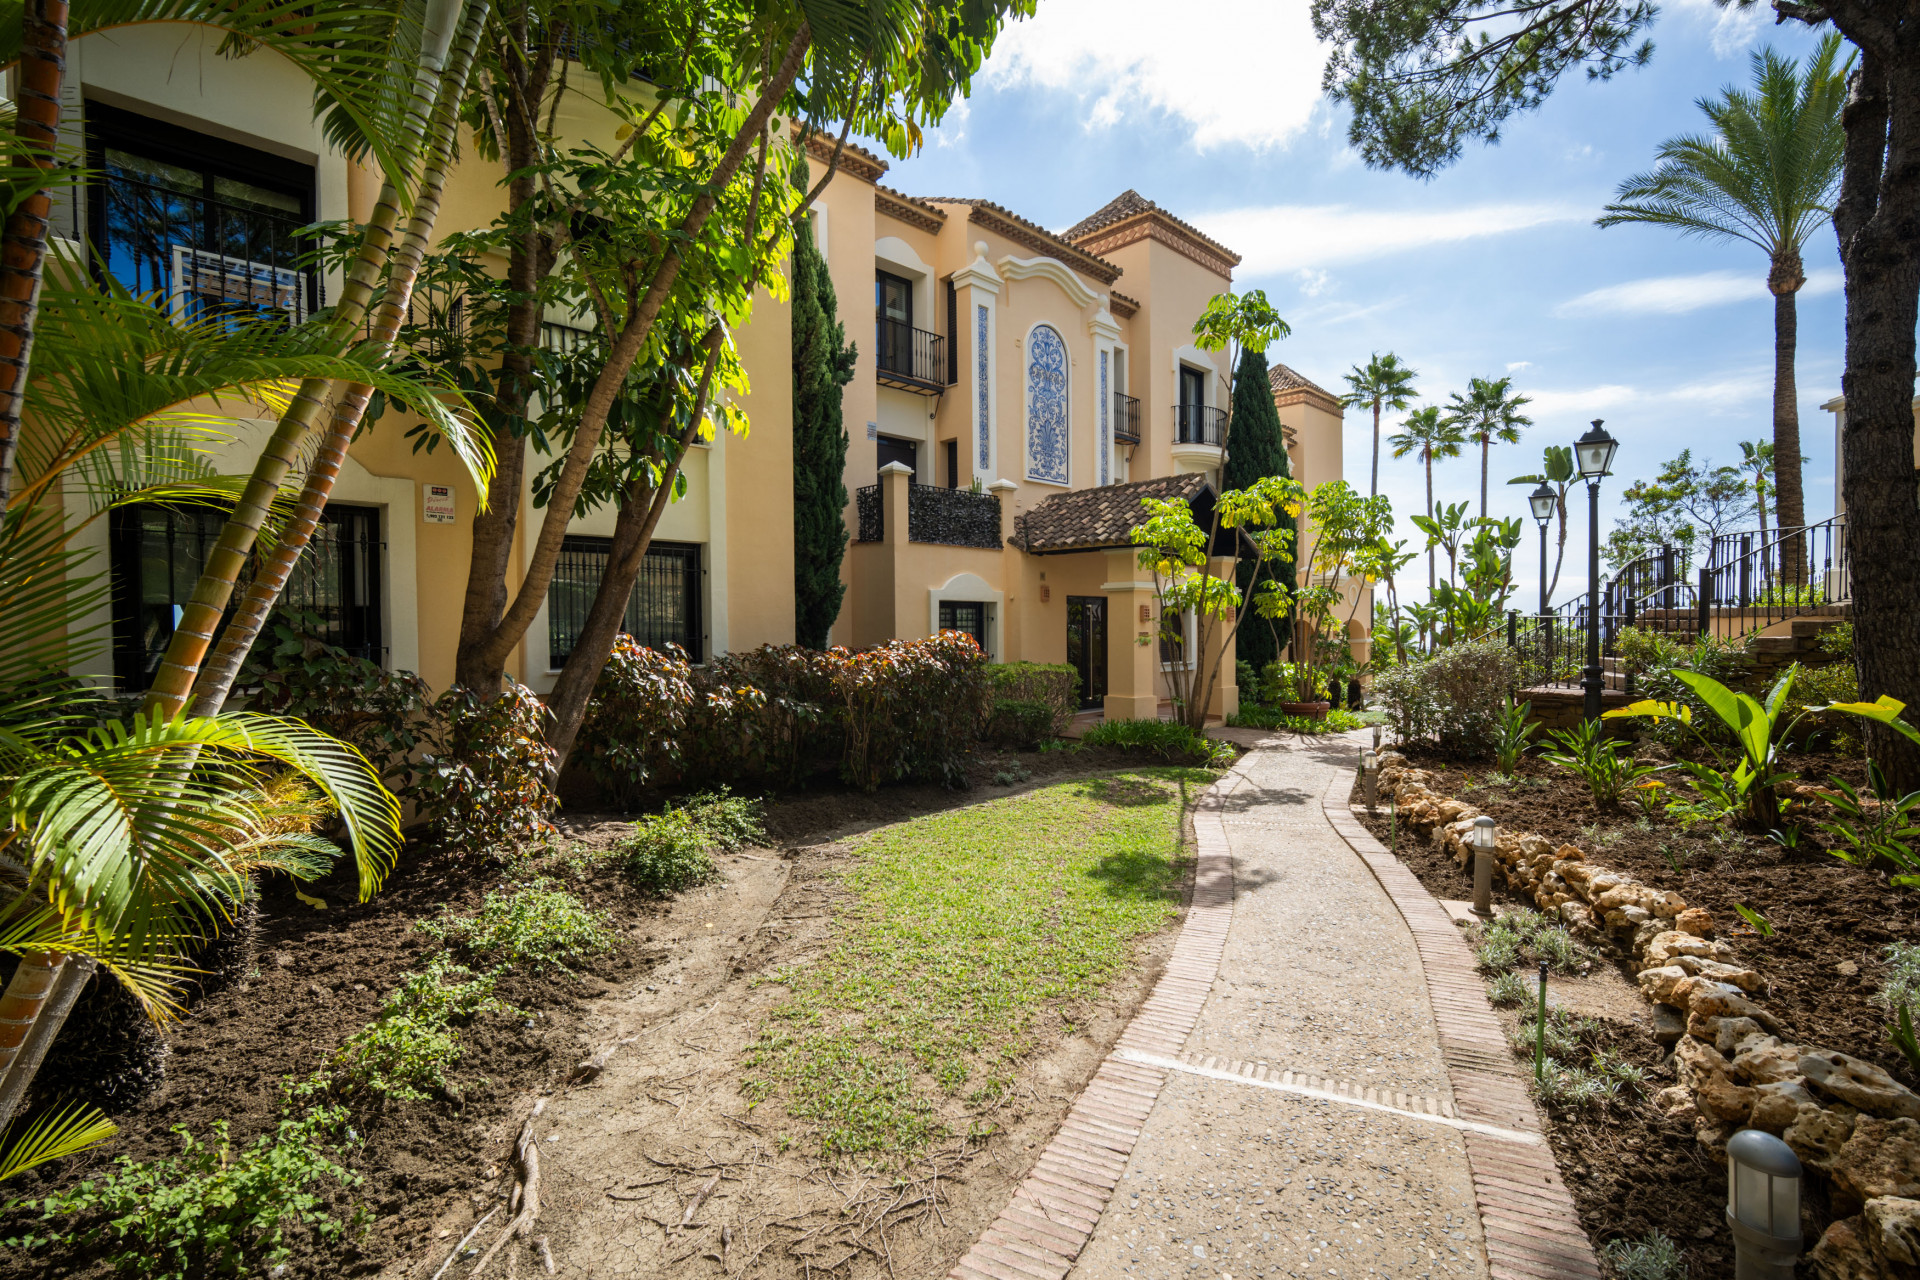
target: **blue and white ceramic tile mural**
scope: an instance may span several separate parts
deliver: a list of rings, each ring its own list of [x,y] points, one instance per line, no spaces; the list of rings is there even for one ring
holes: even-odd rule
[[[1048,325],[1036,326],[1029,337],[1027,359],[1027,477],[1032,480],[1063,485],[1069,482],[1068,359],[1065,344],[1058,332]]]
[[[976,333],[975,338],[977,405],[976,423],[977,445],[977,472],[984,476],[990,467],[989,368],[989,309],[984,305],[978,305],[976,311]]]
[[[1108,373],[1110,353],[1103,349],[1099,352],[1098,365],[1098,397],[1100,429],[1098,435],[1098,483],[1103,486],[1111,482],[1110,462],[1112,450],[1111,446],[1110,423],[1111,398],[1108,392]]]

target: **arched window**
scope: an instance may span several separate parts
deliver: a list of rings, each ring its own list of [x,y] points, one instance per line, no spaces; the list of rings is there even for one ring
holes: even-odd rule
[[[1069,483],[1068,357],[1064,341],[1056,330],[1044,324],[1034,327],[1028,340],[1027,389],[1027,477],[1032,480],[1064,485]]]

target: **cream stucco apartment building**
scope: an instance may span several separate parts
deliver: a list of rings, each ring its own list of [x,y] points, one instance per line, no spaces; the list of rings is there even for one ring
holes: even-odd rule
[[[1072,661],[1082,672],[1089,703],[1115,716],[1153,715],[1166,693],[1162,663],[1182,656],[1140,639],[1155,629],[1152,597],[1125,539],[1142,493],[1183,494],[1204,508],[1220,469],[1228,383],[1224,357],[1194,347],[1190,329],[1209,298],[1230,288],[1236,254],[1132,191],[1056,234],[986,199],[913,198],[882,186],[886,162],[850,145],[811,218],[859,364],[843,401],[849,431],[847,597],[832,638],[856,646],[953,627],[971,631],[995,660]],[[127,285],[177,296],[270,284],[304,314],[336,293],[338,281],[295,265],[294,229],[316,221],[367,217],[379,180],[328,146],[311,114],[308,83],[273,54],[220,58],[217,36],[182,27],[134,28],[77,41],[69,54],[67,129],[100,177],[58,211],[61,232],[92,244]],[[627,619],[643,642],[681,644],[694,659],[794,639],[789,311],[763,294],[738,340],[751,379],[750,434],[696,447],[686,462],[687,492],[663,517]],[[417,454],[390,417],[356,441],[292,603],[319,618],[327,639],[443,687],[450,681],[478,495],[447,452]],[[218,525],[217,514],[144,507],[91,523],[86,534],[112,571],[114,654],[92,673],[143,688]],[[550,687],[600,573],[613,512],[576,519],[546,608],[516,655],[511,673],[541,692]],[[1335,398],[1282,365],[1273,380],[1297,475],[1309,484],[1340,477],[1340,408]],[[486,226],[501,204],[497,168],[468,157],[449,184],[439,234]],[[582,134],[611,127],[584,98],[570,117]],[[548,340],[575,341],[581,320],[551,315]],[[539,524],[524,496],[522,556]],[[241,440],[226,470],[247,468],[252,439]]]

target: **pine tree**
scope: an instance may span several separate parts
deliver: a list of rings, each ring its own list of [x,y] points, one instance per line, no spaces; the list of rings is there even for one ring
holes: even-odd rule
[[[849,539],[844,515],[849,498],[843,477],[849,442],[843,419],[842,389],[853,378],[856,353],[837,317],[837,300],[825,261],[807,228],[796,236],[792,268],[793,438],[796,640],[805,647],[825,649],[846,590],[839,571]]]
[[[1269,367],[1263,353],[1243,349],[1234,383],[1231,425],[1223,483],[1226,489],[1239,489],[1265,476],[1290,476],[1290,462],[1269,379]],[[1237,635],[1237,657],[1252,664],[1256,672],[1279,657],[1290,638],[1290,621],[1284,617],[1270,621],[1256,616],[1248,619]],[[1262,565],[1260,577],[1291,585],[1295,575],[1291,556],[1283,562]],[[1243,557],[1236,576],[1244,596],[1254,585],[1254,561]]]

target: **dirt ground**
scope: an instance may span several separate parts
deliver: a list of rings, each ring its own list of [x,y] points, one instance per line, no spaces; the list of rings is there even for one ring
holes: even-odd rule
[[[1638,809],[1597,812],[1584,785],[1565,770],[1530,757],[1522,761],[1519,786],[1488,785],[1491,764],[1467,763],[1412,749],[1406,753],[1416,766],[1436,771],[1433,790],[1471,802],[1499,823],[1581,845],[1591,860],[1708,908],[1726,939],[1770,982],[1766,1002],[1794,1040],[1829,1045],[1878,1063],[1912,1084],[1912,1075],[1886,1039],[1884,1014],[1868,1000],[1884,973],[1881,948],[1888,941],[1920,941],[1920,905],[1911,893],[1894,890],[1883,874],[1843,864],[1813,844],[1793,854],[1766,840],[1704,824],[1689,831],[1663,818],[1642,822]],[[1603,1111],[1548,1106],[1549,1137],[1585,1227],[1597,1247],[1612,1239],[1638,1239],[1658,1228],[1683,1248],[1693,1278],[1731,1276],[1734,1251],[1724,1221],[1726,1167],[1699,1146],[1690,1127],[1667,1119],[1645,1099],[1675,1082],[1627,966],[1615,965],[1589,979],[1550,981],[1550,999],[1601,1022],[1600,1043],[1648,1072],[1646,1095],[1638,1105],[1615,1105]],[[1425,840],[1388,827],[1385,808],[1364,823],[1441,899],[1470,899],[1471,874]],[[1789,772],[1822,782],[1836,772],[1858,785],[1858,762],[1809,757],[1788,760]],[[1832,1218],[1820,1179],[1802,1184],[1807,1220],[1816,1235]],[[1736,901],[1758,911],[1777,930],[1770,939],[1741,924]],[[1532,906],[1495,885],[1496,908]],[[1521,1015],[1501,1014],[1511,1032]]]
[[[562,1276],[940,1276],[1000,1206],[1156,978],[1180,921],[1142,943],[1134,968],[1090,1006],[1054,1009],[1042,1051],[1021,1063],[1014,1088],[990,1114],[991,1136],[953,1144],[913,1167],[887,1176],[819,1166],[774,1138],[776,1117],[751,1112],[737,1089],[744,1053],[772,996],[757,979],[822,950],[850,837],[877,826],[1051,782],[1149,763],[1120,752],[981,753],[968,792],[910,785],[864,795],[829,786],[769,800],[767,845],[720,859],[724,882],[664,902],[633,895],[609,875],[572,887],[616,921],[616,949],[573,972],[511,973],[497,993],[533,1018],[482,1017],[461,1033],[467,1050],[452,1075],[462,1097],[355,1109],[349,1163],[366,1176],[362,1187],[330,1197],[343,1220],[359,1205],[366,1219],[332,1245],[296,1231],[294,1254],[274,1277],[355,1276],[429,1280],[481,1217],[496,1210],[445,1276],[465,1276],[506,1219],[512,1145],[538,1099],[543,1208],[534,1231]],[[233,986],[203,996],[169,1035],[162,1084],[145,1097],[103,1098],[122,1132],[104,1151],[27,1175],[7,1189],[21,1199],[69,1185],[125,1156],[144,1159],[178,1152],[177,1125],[205,1139],[214,1120],[227,1120],[237,1149],[271,1128],[279,1113],[281,1080],[304,1076],[378,1012],[380,999],[436,945],[413,925],[441,910],[472,911],[500,870],[441,852],[413,850],[373,902],[356,905],[344,877],[306,888],[329,908],[303,906],[282,880],[263,887],[258,965]],[[52,1277],[103,1279],[112,1272],[98,1261],[46,1248],[0,1252],[0,1280]],[[570,843],[610,844],[628,829],[622,815],[569,811],[557,821]],[[487,1270],[492,1277],[546,1274],[534,1238],[511,1243]],[[596,1080],[568,1086],[577,1063],[603,1048],[613,1050]],[[14,1235],[32,1219],[17,1210],[0,1217],[0,1238]]]

